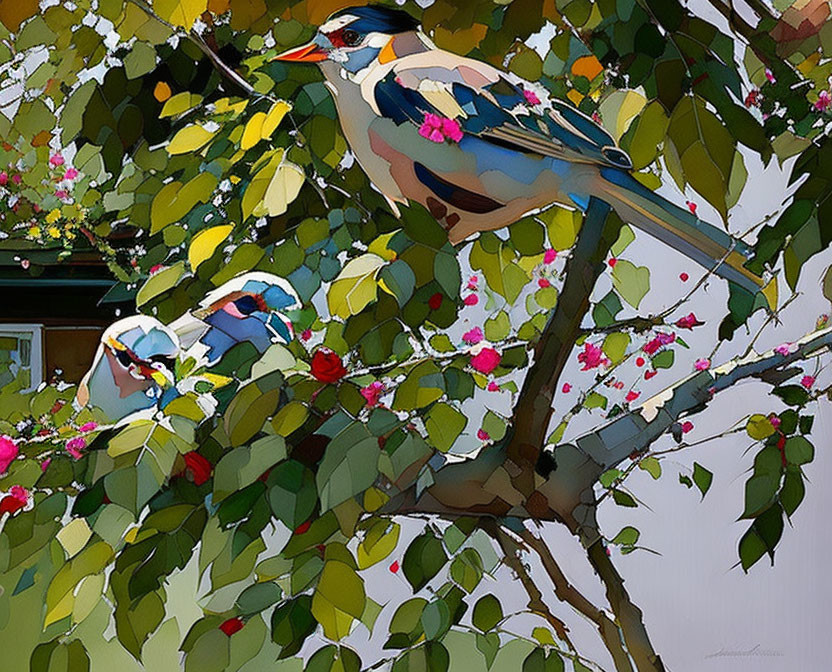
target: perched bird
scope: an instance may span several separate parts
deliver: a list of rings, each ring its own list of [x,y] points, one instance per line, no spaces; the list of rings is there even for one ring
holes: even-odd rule
[[[176,380],[174,372],[177,359],[192,356],[197,360],[197,368],[215,365],[230,348],[239,343],[249,342],[262,354],[273,342],[289,343],[293,337],[292,322],[280,311],[299,308],[301,304],[293,288],[286,280],[267,273],[251,272],[232,279],[208,294],[200,303],[200,308],[186,314],[167,326],[152,316],[138,315],[119,320],[105,330],[91,367],[79,385],[75,405],[99,408],[111,422],[119,422],[139,411],[164,407],[175,398],[193,389],[193,380]]]
[[[229,349],[240,342],[250,342],[261,354],[273,343],[289,343],[293,338],[292,321],[282,312],[301,308],[301,303],[291,284],[283,278],[264,272],[250,272],[228,281],[208,294],[199,304],[199,308],[189,312],[169,325],[177,335],[186,354],[210,366],[218,362]]]
[[[650,191],[631,175],[632,162],[607,131],[567,103],[546,97],[540,88],[488,64],[437,48],[420,28],[418,21],[402,10],[376,5],[344,9],[333,14],[319,29],[310,43],[275,56],[275,60],[318,64],[333,95],[343,132],[359,164],[397,213],[396,203],[419,202],[445,227],[453,245],[476,233],[501,228],[554,203],[586,210],[592,197],[606,201],[622,218],[668,244],[710,270],[721,262],[715,273],[753,292],[763,284],[761,279],[743,267],[750,252],[744,244]]]
[[[80,383],[76,395],[77,406],[90,406],[99,408],[111,422],[116,422],[134,413],[159,405],[166,390],[174,388],[174,365],[180,351],[179,339],[173,331],[153,317],[142,315],[136,315],[115,322],[104,331],[91,367]]]

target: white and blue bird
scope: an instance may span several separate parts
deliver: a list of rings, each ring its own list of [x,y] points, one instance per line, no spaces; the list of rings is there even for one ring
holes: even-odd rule
[[[208,293],[198,306],[167,326],[152,316],[137,315],[118,320],[105,330],[91,367],[79,385],[76,397],[77,407],[97,407],[110,423],[121,423],[148,409],[159,409],[194,386],[188,380],[176,381],[176,361],[192,357],[197,361],[192,370],[201,370],[215,366],[234,345],[248,341],[261,355],[274,343],[287,344],[295,337],[291,320],[284,312],[300,308],[301,303],[292,285],[282,278],[265,272],[251,272],[232,279]]]
[[[555,203],[587,211],[591,199],[599,199],[613,208],[623,219],[666,243],[716,274],[754,293],[764,281],[744,267],[750,253],[744,244],[655,194],[631,176],[632,161],[606,130],[569,104],[543,95],[541,88],[483,62],[438,49],[411,15],[403,11],[378,5],[341,9],[320,26],[311,42],[274,57],[281,62],[318,64],[334,97],[343,132],[358,163],[398,214],[397,204],[413,201],[425,206],[446,230],[453,245],[478,232],[499,229]]]

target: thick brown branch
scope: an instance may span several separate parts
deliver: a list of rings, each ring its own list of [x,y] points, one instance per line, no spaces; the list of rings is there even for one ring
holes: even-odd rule
[[[525,529],[520,535],[523,540],[539,557],[554,586],[556,596],[562,601],[567,603],[596,624],[603,642],[611,655],[618,672],[631,672],[633,668],[629,657],[622,644],[620,631],[617,625],[600,609],[594,605],[573,586],[569,582],[545,542]]]
[[[642,612],[631,600],[624,586],[624,582],[608,555],[603,544],[600,540],[587,548],[587,556],[605,587],[607,598],[622,631],[627,648],[639,672],[664,672],[664,667],[660,657],[655,653],[644,625]]]
[[[546,436],[553,411],[552,404],[558,380],[567,362],[577,338],[581,335],[581,323],[589,308],[589,299],[597,280],[604,268],[603,261],[617,237],[622,221],[616,216],[607,217],[610,207],[600,200],[592,198],[573,253],[566,267],[566,279],[556,307],[535,348],[533,364],[526,377],[512,418],[513,432],[508,448],[509,457],[519,463],[526,461],[535,462],[546,441]],[[514,456],[523,456],[520,461]]]

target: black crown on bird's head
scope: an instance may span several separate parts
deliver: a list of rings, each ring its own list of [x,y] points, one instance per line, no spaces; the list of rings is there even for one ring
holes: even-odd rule
[[[350,23],[349,28],[363,34],[377,32],[391,35],[415,30],[421,25],[418,20],[403,10],[377,4],[345,8],[332,14],[328,20],[335,19],[346,16],[354,16],[359,18],[355,21]]]

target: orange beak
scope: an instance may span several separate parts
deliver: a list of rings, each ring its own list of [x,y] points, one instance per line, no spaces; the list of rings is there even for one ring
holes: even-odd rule
[[[291,62],[318,62],[326,60],[328,57],[326,51],[313,42],[284,52],[275,56],[272,60]]]

